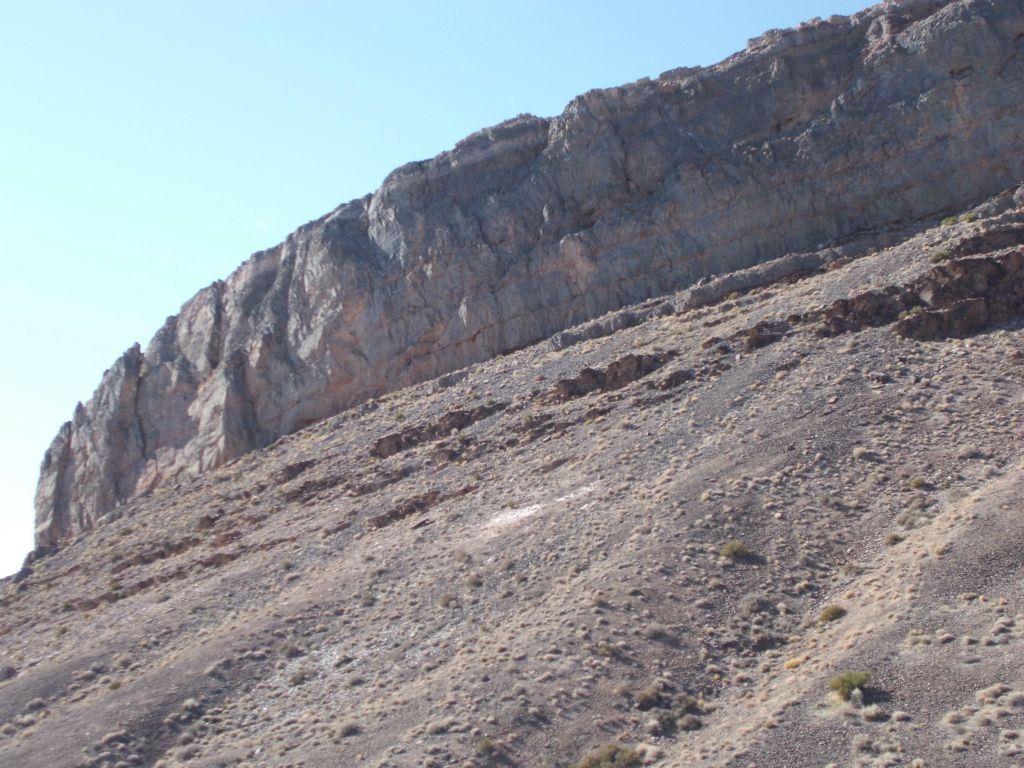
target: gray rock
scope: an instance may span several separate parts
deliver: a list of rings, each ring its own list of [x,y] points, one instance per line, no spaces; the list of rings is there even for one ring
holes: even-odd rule
[[[671,302],[655,300],[635,309],[627,309],[614,312],[580,327],[570,329],[554,334],[548,342],[554,350],[561,350],[583,341],[604,337],[625,329],[644,323],[652,318],[668,316],[675,313],[676,309]]]
[[[849,18],[836,17],[766,34],[723,63],[704,69],[678,69],[651,80],[582,94],[554,119],[522,116],[476,133],[434,159],[401,166],[373,193],[302,227],[274,248],[255,254],[229,277],[199,292],[159,331],[144,352],[136,345],[108,370],[95,394],[59,432],[44,458],[36,499],[38,543],[49,544],[89,528],[101,514],[180,475],[195,475],[372,396],[461,368],[618,309],[694,283],[708,274],[725,274],[869,228],[890,226],[975,203],[1024,179],[1024,74],[1022,1],[889,2]]]

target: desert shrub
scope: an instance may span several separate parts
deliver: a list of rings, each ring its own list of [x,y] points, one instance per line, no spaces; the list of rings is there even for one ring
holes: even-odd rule
[[[734,539],[726,542],[722,545],[719,551],[719,555],[723,558],[734,560],[742,560],[752,557],[753,553],[746,544],[738,540]]]
[[[347,738],[358,735],[363,732],[361,727],[356,721],[346,721],[339,726],[338,731],[338,735],[342,738]]]
[[[637,709],[643,711],[662,706],[663,702],[662,695],[663,686],[660,682],[656,681],[646,687],[638,691],[633,695],[634,703]]]
[[[286,640],[279,647],[280,653],[287,658],[291,659],[303,655],[303,651],[294,641]]]
[[[630,768],[641,765],[642,761],[641,755],[634,749],[618,745],[611,744],[591,752],[576,764],[575,768]]]
[[[672,702],[672,710],[681,715],[685,714],[700,713],[702,709],[700,700],[693,696],[686,693],[679,693],[674,696]]]
[[[648,639],[655,640],[667,640],[670,636],[670,629],[665,625],[658,623],[650,623],[644,630],[644,634]]]
[[[701,718],[691,714],[687,714],[677,719],[675,724],[678,729],[682,731],[692,731],[700,729],[702,727],[703,723]]]
[[[905,320],[916,316],[922,313],[924,310],[922,306],[918,305],[911,308],[907,310],[902,311],[897,318],[900,320]]]
[[[957,216],[948,216],[943,218],[941,222],[943,226],[949,226],[957,223]]]
[[[847,611],[839,605],[832,604],[825,607],[821,612],[819,616],[819,622],[824,623],[835,621],[845,616]]]
[[[618,654],[619,650],[615,644],[607,642],[600,642],[596,648],[597,655],[606,658],[613,658]]]
[[[927,486],[927,482],[925,478],[920,476],[916,476],[910,480],[910,484],[911,488],[915,490],[919,490],[923,489]]]
[[[828,682],[828,689],[834,692],[844,701],[849,701],[854,691],[858,689],[862,689],[870,682],[870,674],[862,671],[848,671],[835,676]]]
[[[943,249],[932,253],[929,257],[929,261],[934,264],[937,264],[947,260],[951,257],[951,253],[947,250]]]

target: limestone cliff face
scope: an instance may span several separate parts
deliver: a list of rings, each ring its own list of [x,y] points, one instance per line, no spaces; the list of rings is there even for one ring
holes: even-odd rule
[[[850,18],[836,17],[753,39],[746,51],[708,69],[681,69],[626,86],[585,93],[553,120],[522,116],[472,135],[446,154],[398,168],[377,191],[300,228],[277,247],[254,255],[229,277],[197,293],[157,334],[144,351],[135,345],[108,370],[92,399],[62,427],[44,458],[37,494],[37,541],[42,545],[78,533],[123,501],[183,475],[200,473],[366,398],[494,356],[615,308],[721,273],[862,231],[962,207],[1024,179],[1024,0],[886,3]]]

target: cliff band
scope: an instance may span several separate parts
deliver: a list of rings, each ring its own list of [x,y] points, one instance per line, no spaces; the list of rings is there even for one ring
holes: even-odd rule
[[[280,245],[254,255],[225,280],[203,289],[169,319],[144,350],[134,345],[107,371],[93,397],[61,429],[44,457],[36,498],[38,544],[49,544],[79,533],[120,504],[180,477],[203,473],[283,435],[373,397],[508,352],[616,308],[783,255],[963,208],[1024,178],[1024,3],[1012,0],[892,3],[756,38],[744,51],[711,68],[674,70],[655,79],[583,94],[552,120],[523,115],[475,134],[433,159],[400,167],[374,192],[298,229]]]

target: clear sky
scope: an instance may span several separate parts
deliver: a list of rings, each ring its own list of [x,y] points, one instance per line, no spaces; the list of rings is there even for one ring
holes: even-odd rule
[[[556,115],[572,97],[590,88],[617,85],[679,66],[713,63],[744,47],[748,39],[767,29],[861,9],[868,1],[822,0],[615,3],[598,0],[519,0],[512,2],[261,2],[19,2],[0,0],[0,253],[2,272],[0,383],[0,576],[15,571],[31,546],[32,500],[39,462],[49,442],[79,400],[87,401],[106,367],[136,340],[145,345],[160,324],[199,288],[227,274],[253,251],[278,243],[288,232],[340,204],[374,190],[394,166],[438,154],[465,135],[520,113]]]

